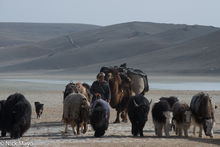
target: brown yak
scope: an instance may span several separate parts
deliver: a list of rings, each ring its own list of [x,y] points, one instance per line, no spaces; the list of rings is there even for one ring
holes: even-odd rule
[[[121,79],[120,74],[117,70],[118,69],[112,68],[108,74],[109,85],[111,93],[111,98],[110,105],[111,107],[116,109],[117,113],[117,115],[116,119],[114,123],[120,123],[120,121],[119,116],[122,111],[121,117],[123,122],[127,122],[127,109],[128,101],[131,96],[131,88],[130,81],[129,79],[125,77],[126,78]]]
[[[82,94],[86,97],[89,102],[91,102],[91,99],[89,95],[89,90],[88,92],[87,87],[85,87],[82,83],[78,82],[79,83],[76,83],[77,88],[81,94]]]
[[[72,83],[67,84],[65,89],[63,98],[66,99],[64,98],[73,92],[78,93],[79,93],[83,94],[87,99],[90,103],[91,101],[91,99],[88,92],[87,88],[84,86],[83,85],[83,84],[79,82],[78,83],[74,83],[70,82]]]

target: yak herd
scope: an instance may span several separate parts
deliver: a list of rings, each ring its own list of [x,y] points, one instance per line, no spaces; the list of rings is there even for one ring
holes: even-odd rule
[[[150,101],[144,96],[149,89],[147,77],[142,71],[134,69],[128,68],[124,65],[117,67],[102,67],[100,72],[104,72],[106,81],[108,81],[111,93],[111,101],[108,103],[100,98],[91,103],[91,100],[93,96],[90,91],[90,85],[83,83],[70,83],[66,85],[63,95],[63,111],[62,120],[65,126],[65,132],[67,132],[68,125],[70,125],[74,134],[86,133],[88,128],[89,123],[95,132],[93,136],[98,137],[103,136],[108,128],[110,115],[110,106],[118,112],[114,123],[120,123],[120,115],[123,122],[127,122],[128,117],[131,123],[131,132],[133,136],[143,136],[143,129],[148,119],[148,114],[149,114],[152,101]],[[178,98],[174,96],[168,97],[162,97],[156,102],[152,106],[151,112],[156,136],[161,137],[164,131],[166,137],[170,136],[169,131],[174,130],[178,136],[182,136],[184,134],[188,138],[188,130],[192,124],[194,136],[197,125],[199,128],[199,137],[202,137],[202,132],[204,131],[206,136],[213,137],[213,129],[215,121],[214,111],[216,107],[213,101],[207,93],[201,92],[192,97],[190,105],[180,102]],[[16,92],[15,94],[11,95],[5,100],[0,100],[0,128],[2,137],[6,136],[6,133],[9,133],[11,138],[19,138],[30,128],[31,120],[31,105],[23,95]],[[35,109],[38,119],[43,112],[43,105],[39,102],[35,102]]]

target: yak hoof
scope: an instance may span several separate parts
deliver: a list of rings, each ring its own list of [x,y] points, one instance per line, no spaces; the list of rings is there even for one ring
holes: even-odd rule
[[[135,137],[137,137],[137,133],[136,133],[132,135]]]
[[[2,131],[1,134],[2,137],[5,137],[6,135],[6,131]]]
[[[112,123],[120,123],[120,121],[119,120],[116,120]]]
[[[128,121],[129,120],[126,119],[122,120],[122,122],[127,123]]]
[[[87,131],[88,130],[83,130],[82,132],[84,135]]]
[[[95,136],[96,137],[100,137],[104,135],[105,133],[105,131],[103,130],[98,130],[100,131],[95,131],[94,137]]]

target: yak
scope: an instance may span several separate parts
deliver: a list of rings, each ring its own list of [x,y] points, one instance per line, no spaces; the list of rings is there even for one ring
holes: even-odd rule
[[[190,108],[192,113],[192,123],[194,124],[194,128],[193,132],[195,136],[195,127],[198,126],[199,126],[200,130],[199,133],[199,137],[202,137],[202,128],[204,131],[206,136],[210,136],[212,139],[213,135],[213,128],[215,124],[215,120],[214,111],[215,106],[212,104],[210,96],[207,93],[201,92],[193,96],[190,104]]]
[[[5,119],[1,117],[3,117],[2,111],[3,113],[3,108],[6,100],[1,100],[0,103],[0,120],[1,120]],[[5,128],[1,128],[4,126],[0,125],[1,135],[2,137],[6,136],[6,131],[3,129]],[[1,125],[1,121],[0,123]]]
[[[169,104],[166,100],[160,100],[160,101],[154,104],[152,110],[152,115],[153,121],[155,128],[155,134],[160,137],[162,136],[162,129],[164,128],[165,133],[167,137],[170,136],[169,133],[170,128],[172,124],[173,113],[172,112],[171,108]]]
[[[104,135],[106,130],[108,129],[110,113],[110,109],[107,102],[101,99],[98,99],[96,100],[92,103],[91,110],[90,123],[95,132],[94,136],[96,137],[100,137]]]
[[[152,101],[152,99],[150,103],[143,95],[135,95],[137,96],[133,96],[129,99],[128,106],[128,114],[130,121],[132,125],[132,129],[131,131],[133,135],[133,136],[137,136],[139,133],[141,137],[142,135],[143,137],[143,129],[147,120],[148,120],[148,115],[150,107],[150,105]]]
[[[72,130],[75,136],[76,133],[75,128],[76,125],[77,127],[77,135],[81,134],[80,133],[80,128],[84,127],[83,128],[83,133],[86,133],[87,129],[87,125],[89,118],[89,110],[90,104],[85,96],[79,93],[74,93],[70,94],[65,98],[63,108],[63,121],[65,125],[65,134],[67,131],[67,127],[69,123],[72,127]]]
[[[173,106],[173,120],[176,127],[176,133],[178,136],[182,136],[182,132],[184,129],[184,133],[185,137],[188,137],[188,130],[190,126],[191,120],[191,114],[190,107],[185,103],[176,102]]]
[[[25,132],[30,128],[31,122],[31,116],[32,112],[31,105],[27,99],[23,95],[19,93],[16,93],[11,95],[3,102],[1,102],[0,117],[0,128],[2,132],[2,137],[6,136],[6,132],[10,133],[10,137],[16,139],[14,138],[18,138],[22,137]]]

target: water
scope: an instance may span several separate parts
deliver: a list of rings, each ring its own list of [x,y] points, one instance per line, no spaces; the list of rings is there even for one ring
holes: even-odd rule
[[[210,82],[182,82],[178,83],[149,83],[150,89],[167,90],[197,90],[214,91],[219,91],[220,89],[220,83]]]
[[[75,83],[80,81],[68,80],[52,80],[38,79],[3,79],[1,80],[12,82],[20,82],[35,83],[50,84],[65,85],[71,82],[74,82]],[[82,81],[87,83],[89,84],[93,83],[89,80],[85,81]]]
[[[157,82],[152,82],[154,83],[149,83],[150,89],[157,90],[197,90],[216,91],[220,91],[220,83],[218,82],[186,82],[164,83],[166,82],[161,83]],[[0,79],[2,80],[10,82],[21,82],[32,83],[36,83],[41,84],[39,83],[46,84],[60,85],[65,85],[69,83],[70,82],[78,82],[81,80],[76,81],[64,80],[54,80],[36,79]],[[80,82],[85,82],[91,85],[93,81],[91,80],[83,80]]]

